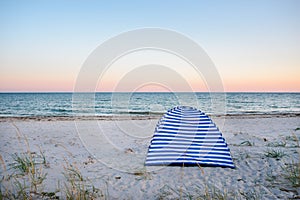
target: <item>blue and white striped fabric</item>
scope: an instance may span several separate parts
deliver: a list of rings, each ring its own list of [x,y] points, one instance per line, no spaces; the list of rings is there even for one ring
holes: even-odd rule
[[[145,165],[177,165],[184,166],[190,165],[213,166],[226,167],[235,168],[230,153],[230,151],[220,131],[208,116],[204,113],[192,107],[178,106],[168,111],[159,121],[156,127],[154,135],[150,144],[146,160]]]

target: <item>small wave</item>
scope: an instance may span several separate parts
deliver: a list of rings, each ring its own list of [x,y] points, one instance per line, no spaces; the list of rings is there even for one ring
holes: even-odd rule
[[[120,115],[124,114],[139,115],[162,115],[166,112],[160,111],[137,111],[132,110],[128,111],[117,111],[112,114],[120,114]]]
[[[111,99],[100,99],[99,102],[106,102],[111,101]]]
[[[72,112],[72,110],[68,109],[60,108],[56,108],[54,109],[50,109],[51,112]]]

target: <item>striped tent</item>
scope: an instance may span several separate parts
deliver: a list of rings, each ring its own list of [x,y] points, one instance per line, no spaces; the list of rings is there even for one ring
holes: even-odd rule
[[[230,153],[230,151],[220,131],[208,116],[204,113],[192,107],[178,106],[168,111],[159,121],[156,127],[155,132],[149,147],[145,165],[181,165],[188,166],[193,165],[226,167],[235,168]]]

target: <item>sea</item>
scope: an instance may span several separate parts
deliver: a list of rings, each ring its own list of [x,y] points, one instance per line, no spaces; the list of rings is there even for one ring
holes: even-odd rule
[[[73,93],[0,93],[0,117],[11,117],[66,116],[106,116],[123,115],[138,116],[161,115],[169,109],[179,105],[192,106],[210,115],[234,115],[265,114],[300,114],[300,93],[203,93],[165,93],[161,92],[115,93]]]

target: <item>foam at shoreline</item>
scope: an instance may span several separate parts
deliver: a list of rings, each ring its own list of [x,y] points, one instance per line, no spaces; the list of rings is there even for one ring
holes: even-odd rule
[[[163,115],[140,115],[142,116],[136,115],[116,115],[114,116],[104,115],[102,116],[20,116],[4,117],[0,117],[0,122],[13,121],[79,121],[84,120],[82,121],[91,120],[109,120],[107,121],[116,120],[141,120],[158,119]],[[207,115],[211,117],[234,118],[241,118],[245,119],[250,118],[279,118],[300,117],[300,113],[284,113],[280,114],[237,114],[215,115]]]

